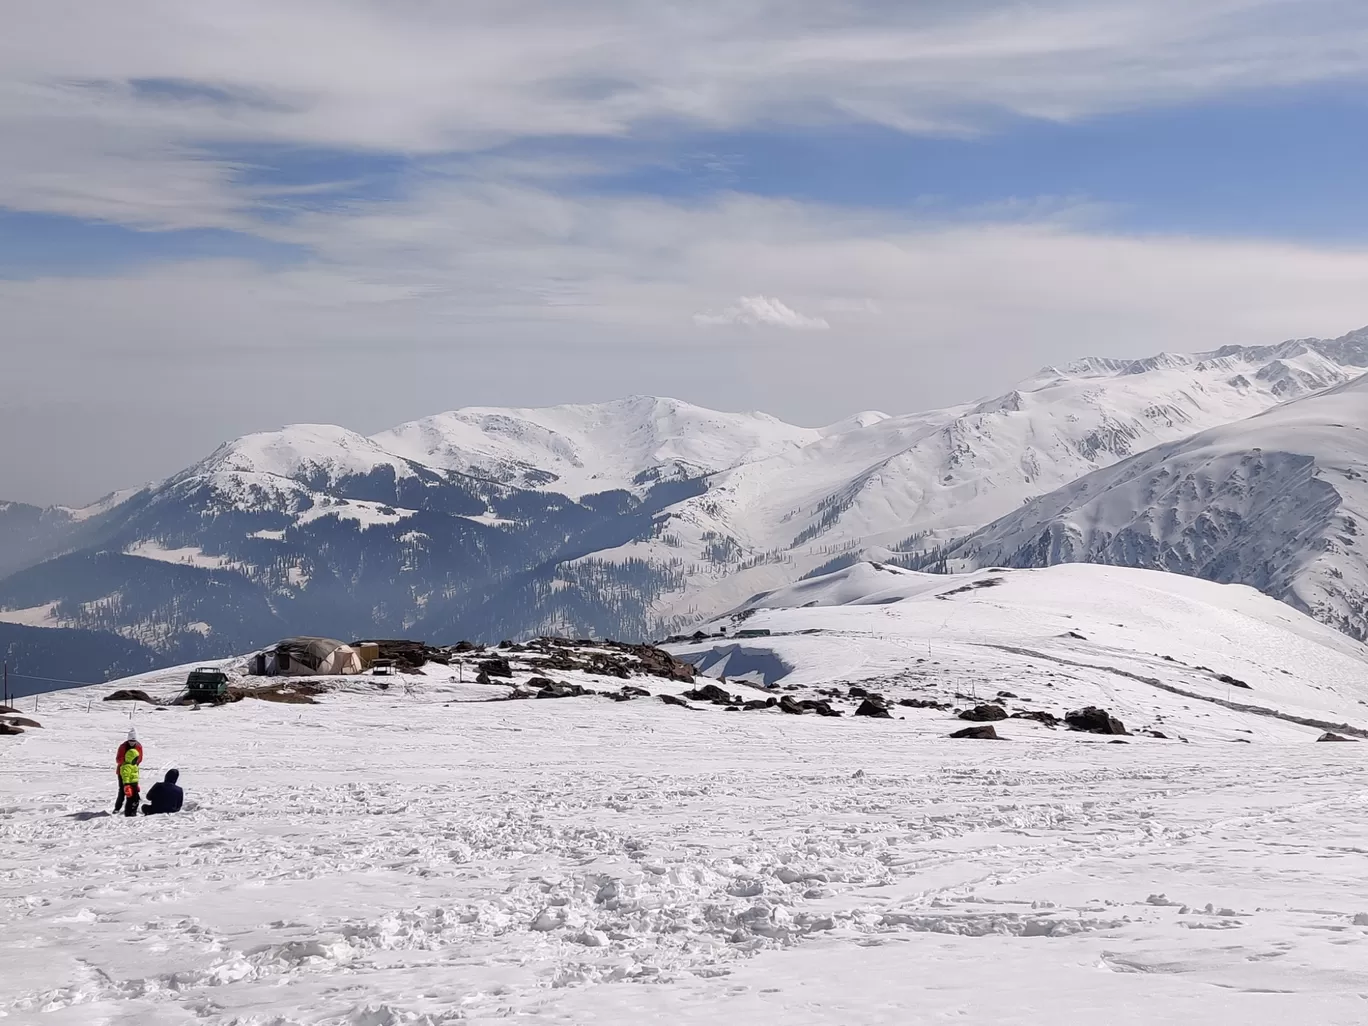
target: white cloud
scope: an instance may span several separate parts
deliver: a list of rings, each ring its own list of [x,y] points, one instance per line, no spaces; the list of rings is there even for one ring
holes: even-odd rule
[[[150,0],[98,5],[72,0],[47,0],[8,12],[0,53],[0,205],[112,219],[146,228],[243,223],[257,197],[236,183],[233,165],[207,155],[204,148],[263,143],[421,154],[478,151],[503,142],[534,137],[612,137],[666,121],[727,129],[759,124],[872,121],[911,131],[975,131],[1004,113],[1064,119],[1368,73],[1368,5],[1354,0],[1046,0],[1027,5],[1005,0],[860,0],[834,5],[822,0],[698,0],[683,7],[618,0],[482,0],[458,4],[382,4],[367,0],[221,0],[187,4]]]
[[[698,313],[693,316],[694,323],[702,327],[735,326],[765,326],[799,330],[827,330],[831,326],[824,318],[807,316],[796,311],[779,300],[764,296],[745,296],[739,298],[735,303],[718,313]]]

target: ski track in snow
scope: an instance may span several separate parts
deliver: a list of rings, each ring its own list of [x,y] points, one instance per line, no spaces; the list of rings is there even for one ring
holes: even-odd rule
[[[73,814],[107,809],[115,791],[106,765],[130,712],[77,693],[43,700],[39,728],[0,746],[0,1009],[12,1022],[367,1026],[520,1020],[565,1023],[711,1022],[857,1023],[932,1022],[1122,1022],[1361,1023],[1368,1015],[1368,772],[1360,744],[1176,744],[1136,739],[1126,746],[1039,732],[1011,743],[951,742],[919,721],[834,720],[670,708],[653,699],[617,705],[601,699],[506,703],[448,702],[454,691],[418,689],[406,696],[336,693],[307,708],[248,701],[213,710],[135,711],[148,753],[144,787],[177,764],[193,808],[178,817],[73,819]]]

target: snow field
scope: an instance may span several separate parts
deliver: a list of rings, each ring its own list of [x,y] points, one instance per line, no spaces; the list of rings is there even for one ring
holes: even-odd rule
[[[414,686],[413,694],[337,692],[303,708],[248,700],[224,708],[134,713],[148,753],[146,780],[177,764],[192,808],[177,818],[71,818],[107,808],[113,792],[106,764],[129,719],[128,710],[72,691],[39,708],[43,725],[0,748],[0,855],[3,859],[0,1008],[18,1023],[364,1024],[523,1021],[588,1023],[697,1022],[747,1013],[755,1023],[906,1022],[1083,1022],[1103,1008],[1115,1021],[1361,1022],[1368,988],[1368,905],[1361,882],[1368,871],[1368,771],[1360,745],[1080,744],[1075,734],[1030,744],[958,742],[906,729],[912,723],[681,710],[653,700],[464,701],[490,688]]]
[[[1368,1003],[1368,743],[1314,744],[1320,728],[1290,719],[1314,714],[1368,728],[1368,658],[1359,644],[1250,590],[1142,571],[1086,566],[936,578],[864,564],[766,596],[736,622],[771,636],[706,640],[674,651],[778,681],[779,694],[830,698],[842,718],[662,703],[690,685],[635,676],[653,695],[619,703],[604,697],[503,701],[513,686],[461,683],[475,668],[426,666],[423,674],[332,679],[316,705],[253,700],[202,709],[101,702],[114,685],[44,696],[33,714],[43,725],[0,744],[0,1015],[19,1023],[250,1026],[383,1026],[456,1023],[691,1024],[1120,1023],[1361,1024]],[[1020,718],[997,722],[1005,741],[952,740],[954,710],[897,706],[902,697],[1061,713],[1091,703],[1169,738],[1081,735]],[[145,787],[175,765],[188,795],[183,815],[134,820],[103,815],[113,798],[111,755],[132,720],[146,748]],[[117,682],[166,699],[180,690],[186,667]],[[854,718],[850,684],[887,695],[894,719]],[[606,692],[629,682],[572,669],[549,676]],[[732,678],[721,686],[747,699],[762,689]]]

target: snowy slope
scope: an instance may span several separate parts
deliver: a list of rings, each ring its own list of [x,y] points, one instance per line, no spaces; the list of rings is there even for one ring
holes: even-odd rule
[[[1368,375],[1340,387],[1148,452],[1056,490],[973,535],[950,554],[958,561],[976,565],[1032,566],[1079,561],[1157,568],[1222,581],[1250,584],[1360,639],[1368,638]]]
[[[986,570],[964,575],[927,575],[882,564],[863,563],[773,592],[710,626],[720,635],[669,648],[708,673],[806,689],[856,682],[893,698],[937,699],[963,707],[992,700],[1001,687],[1013,695],[1001,702],[1009,710],[1043,710],[1059,716],[1088,704],[1106,707],[1132,730],[1151,729],[1190,739],[1292,739],[1346,724],[1368,736],[1368,647],[1252,589],[1145,570],[1076,563],[1037,570]],[[1014,719],[998,726],[1011,736],[1029,736],[1039,725]],[[769,631],[768,637],[735,637],[736,630]],[[958,722],[945,712],[946,730]]]
[[[374,436],[382,447],[433,467],[457,471],[524,488],[545,488],[573,496],[619,489],[634,489],[658,481],[698,477],[796,449],[821,437],[817,430],[795,427],[763,413],[721,413],[667,398],[636,396],[608,403],[532,409],[467,408],[414,421]]]
[[[112,685],[24,701],[23,715],[43,723],[0,742],[0,1010],[7,1023],[245,1026],[435,1026],[456,1023],[815,1026],[917,1022],[1036,1026],[1179,1023],[1357,1025],[1368,989],[1368,830],[1364,744],[1314,744],[1316,730],[1265,713],[1309,707],[1344,720],[1363,709],[1346,678],[1365,665],[1355,644],[1248,590],[1101,566],[1013,572],[1004,584],[949,594],[946,581],[864,567],[772,597],[744,623],[781,633],[735,644],[784,656],[803,695],[843,674],[894,696],[1010,691],[1009,708],[1061,708],[1095,696],[1135,728],[1157,723],[1192,742],[1133,735],[1122,745],[1017,719],[997,724],[1008,742],[949,739],[951,713],[900,706],[892,720],[666,705],[655,682],[652,697],[503,701],[508,687],[453,683],[446,668],[391,679],[353,678],[307,705],[251,700],[205,709],[101,701]],[[188,804],[178,817],[112,818],[112,757],[131,721],[145,747],[144,786],[177,767]],[[1223,708],[1200,670],[1164,662],[1191,652],[1248,680],[1265,714]],[[178,689],[177,674],[136,679],[155,697]],[[1205,693],[1184,700],[1116,669]]]
[[[662,598],[655,610],[671,629],[729,609],[754,594],[790,582],[837,557],[862,551],[880,559],[927,550],[1002,517],[1029,500],[1153,446],[1260,413],[1281,402],[1351,380],[1368,367],[1367,329],[1334,341],[1296,340],[1276,346],[1226,349],[1195,355],[1164,355],[1137,361],[1090,359],[1062,368],[1048,368],[1004,395],[976,403],[907,416],[860,418],[799,449],[712,477],[707,493],[678,504],[658,537],[612,555],[664,563],[680,559],[693,571],[683,590]]]

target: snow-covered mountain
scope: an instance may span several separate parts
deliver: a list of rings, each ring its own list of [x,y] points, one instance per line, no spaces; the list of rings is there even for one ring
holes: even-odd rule
[[[667,398],[636,396],[608,403],[533,409],[466,408],[414,421],[375,436],[375,443],[418,463],[480,477],[523,488],[545,488],[575,497],[618,489],[638,489],[662,481],[696,478],[798,449],[822,437],[820,431],[792,426],[763,413],[721,413]]]
[[[681,630],[770,590],[865,557],[916,568],[940,564],[944,546],[1080,478],[1142,453],[1344,383],[1368,370],[1367,330],[1343,337],[1130,361],[1092,359],[1044,371],[1002,396],[912,415],[858,414],[824,428],[798,428],[762,414],[715,413],[672,400],[637,397],[607,404],[534,410],[467,409],[416,421],[370,438],[330,425],[298,425],[236,439],[170,479],[78,510],[6,506],[0,519],[0,621],[116,632],[174,658],[239,651],[286,633],[509,637],[548,633],[645,638]],[[1358,615],[1324,589],[1303,606],[1352,631]],[[1269,591],[1292,587],[1269,576]]]
[[[1368,640],[1368,379],[1367,375],[1328,391],[1292,402],[1247,420],[1223,426],[1154,449],[1064,486],[977,532],[949,553],[952,562],[972,565],[1037,566],[1067,562],[1091,562],[1162,569],[1218,581],[1250,584],[1357,638]]]
[[[1026,501],[1157,445],[1263,412],[1276,404],[1351,380],[1368,368],[1368,328],[1334,341],[1296,340],[1270,347],[1230,348],[1194,355],[1166,355],[1135,361],[1090,359],[1062,368],[1048,368],[1003,396],[909,416],[865,415],[823,432],[820,439],[802,448],[711,477],[707,491],[669,509],[669,520],[653,538],[595,558],[638,559],[659,565],[678,561],[689,568],[683,589],[663,597],[654,610],[665,624],[679,629],[809,573],[868,555],[916,566],[928,563],[938,543],[958,538],[1020,507]]]

